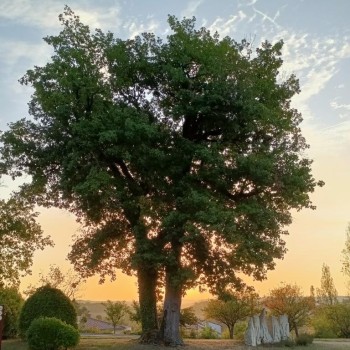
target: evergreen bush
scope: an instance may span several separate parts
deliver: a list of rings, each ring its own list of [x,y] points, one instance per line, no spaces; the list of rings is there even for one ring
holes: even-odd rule
[[[67,324],[59,319],[53,317],[51,318],[41,317],[32,321],[30,326],[27,331],[27,339],[28,345],[30,350],[53,350],[66,349],[78,345],[80,336],[78,330],[72,326]]]
[[[39,288],[38,288],[36,292],[26,300],[21,311],[19,319],[19,326],[20,334],[24,339],[27,331],[33,320],[34,320],[40,317],[54,317],[76,328],[77,328],[77,316],[75,308],[69,298],[60,290],[49,286],[44,286]]]

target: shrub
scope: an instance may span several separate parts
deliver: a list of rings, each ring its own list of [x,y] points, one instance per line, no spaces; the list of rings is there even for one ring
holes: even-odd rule
[[[76,311],[72,303],[64,293],[57,289],[48,286],[44,286],[37,289],[35,293],[26,300],[21,311],[19,319],[19,328],[21,336],[25,337],[27,331],[32,321],[40,317],[54,317],[61,320],[77,329],[77,316]]]
[[[18,320],[21,309],[24,301],[17,288],[13,287],[5,287],[0,289],[0,305],[4,305],[5,309],[4,321],[3,338],[12,338],[18,336]]]
[[[32,322],[27,332],[27,339],[28,345],[30,350],[58,350],[62,348],[67,349],[67,348],[76,346],[79,342],[79,333],[77,329],[56,318],[51,318],[41,317],[32,321]]]
[[[311,324],[314,329],[314,331],[315,337],[320,338],[335,338],[337,337],[337,333],[333,330],[334,326],[333,328],[331,321],[328,319],[324,308],[319,308],[316,312],[312,319],[312,323]]]
[[[294,348],[295,344],[295,342],[294,341],[290,339],[285,339],[287,340],[283,340],[278,344],[285,347],[287,347]]]
[[[298,336],[295,341],[296,343],[296,345],[304,346],[308,345],[312,343],[314,338],[313,336],[309,334],[303,333]]]
[[[200,334],[200,338],[209,339],[217,339],[218,337],[218,335],[216,331],[211,328],[207,326],[203,328]]]
[[[234,339],[239,340],[244,340],[245,333],[248,326],[247,322],[244,321],[240,321],[236,323],[234,329]]]

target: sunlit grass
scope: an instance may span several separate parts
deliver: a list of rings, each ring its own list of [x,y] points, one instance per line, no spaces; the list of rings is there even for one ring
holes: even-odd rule
[[[137,340],[133,339],[107,338],[97,338],[87,337],[81,339],[79,346],[76,347],[75,350],[138,350],[168,350],[172,348],[163,347],[163,346],[144,345],[138,344]],[[202,339],[190,340],[186,340],[184,350],[229,350],[247,350],[253,348],[245,346],[240,342],[229,340],[206,340]],[[292,349],[327,350],[346,350],[350,349],[350,341],[343,341],[339,340],[329,341],[320,341],[316,340],[314,343],[306,347],[304,346],[297,346]],[[8,340],[2,342],[2,350],[28,350],[28,347],[26,343],[18,340]],[[260,346],[255,349],[271,350],[282,349],[288,349],[285,347],[269,346]]]

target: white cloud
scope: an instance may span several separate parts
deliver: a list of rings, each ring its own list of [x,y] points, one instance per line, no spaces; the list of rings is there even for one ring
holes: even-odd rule
[[[217,31],[220,35],[220,37],[224,37],[228,35],[232,35],[232,33],[236,31],[236,29],[240,23],[246,21],[247,16],[244,12],[240,10],[237,15],[231,15],[228,19],[224,20],[223,18],[219,17],[207,28],[212,32],[216,32]]]
[[[267,21],[266,20],[270,22],[275,26],[278,28],[282,27],[276,22],[276,19],[280,16],[280,12],[278,9],[273,18],[269,16],[265,13],[259,10],[254,7],[253,8],[254,12],[262,16],[263,20],[263,21]]]
[[[189,1],[186,8],[181,12],[181,17],[191,17],[195,15],[196,15],[196,11],[201,4],[202,4],[203,0],[191,0],[193,1]]]
[[[138,20],[134,18],[124,23],[123,28],[127,31],[129,39],[130,38],[132,38],[145,32],[156,32],[159,27],[159,22],[154,19],[149,18],[148,20],[147,18],[147,22],[141,22]]]
[[[0,46],[0,58],[1,62],[7,66],[13,67],[17,67],[18,63],[21,59],[29,60],[29,64],[34,65],[32,64],[40,65],[45,63],[50,56],[51,48],[47,44],[42,41],[37,44],[30,43],[22,41],[3,41]]]
[[[330,106],[334,109],[336,110],[341,109],[349,110],[350,112],[350,104],[339,104],[336,100],[332,100],[334,101],[331,101]]]
[[[293,98],[293,103],[303,115],[305,119],[312,118],[313,116],[309,106],[310,98],[317,95],[326,88],[331,79],[339,72],[341,62],[350,56],[350,45],[347,40],[341,40],[340,36],[326,37],[321,37],[311,36],[302,32],[291,32],[284,30],[274,37],[272,41],[274,42],[282,38],[284,40],[283,57],[284,62],[282,67],[283,73],[288,75],[294,73],[300,79],[301,93]]]
[[[21,24],[33,26],[45,29],[51,29],[59,27],[58,15],[63,12],[65,2],[52,0],[41,1],[37,0],[1,0],[0,5],[0,18],[14,21]],[[72,1],[70,5],[73,11],[80,16],[83,22],[93,28],[115,28],[120,24],[118,19],[120,10],[118,6],[107,8],[98,7],[91,4],[85,9],[79,1]]]

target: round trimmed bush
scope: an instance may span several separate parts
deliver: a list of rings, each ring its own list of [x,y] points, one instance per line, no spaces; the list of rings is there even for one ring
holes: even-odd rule
[[[56,318],[51,318],[41,317],[32,321],[30,326],[27,331],[27,339],[28,345],[30,350],[53,350],[66,349],[78,345],[80,336],[78,330],[72,326]]]
[[[26,333],[33,320],[34,320],[40,317],[54,317],[76,328],[77,328],[77,316],[75,308],[69,298],[60,290],[49,286],[45,286],[38,288],[36,292],[26,300],[21,311],[19,319],[19,327],[20,335],[24,338],[26,337]]]

